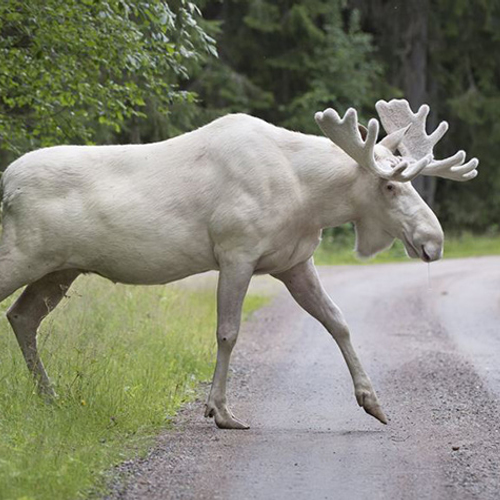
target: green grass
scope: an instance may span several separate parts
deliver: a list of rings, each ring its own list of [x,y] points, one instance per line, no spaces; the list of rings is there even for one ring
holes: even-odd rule
[[[89,491],[103,486],[107,471],[114,465],[144,452],[159,430],[168,426],[177,409],[185,402],[195,397],[195,387],[199,381],[208,380],[212,374],[215,350],[215,300],[213,292],[192,292],[173,287],[128,287],[116,285],[96,277],[80,277],[65,300],[43,325],[40,340],[43,358],[59,395],[57,403],[51,405],[45,404],[37,397],[13,334],[4,318],[0,324],[0,499],[65,499],[84,498]],[[265,303],[266,297],[249,296],[245,303],[245,316]],[[9,300],[0,305],[4,311],[9,305]]]
[[[379,254],[371,260],[361,260],[356,257],[353,250],[354,246],[354,234],[347,236],[343,234],[338,243],[333,237],[328,237],[323,240],[320,246],[316,251],[314,257],[316,265],[366,264],[406,261],[410,260],[406,255],[403,245],[398,239],[391,248]],[[455,236],[445,237],[445,241],[444,258],[458,258],[491,255],[500,255],[500,235],[480,235],[464,234],[460,236]]]

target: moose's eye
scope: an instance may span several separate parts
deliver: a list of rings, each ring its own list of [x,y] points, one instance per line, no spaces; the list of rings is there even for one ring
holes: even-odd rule
[[[386,189],[387,191],[392,193],[395,192],[395,187],[394,185],[389,183],[389,184],[386,185]]]

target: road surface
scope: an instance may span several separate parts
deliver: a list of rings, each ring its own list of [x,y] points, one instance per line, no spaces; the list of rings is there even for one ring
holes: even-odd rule
[[[322,283],[344,313],[351,328],[353,342],[371,378],[390,423],[385,427],[357,407],[348,371],[334,342],[318,323],[297,307],[281,284],[272,303],[256,313],[244,326],[233,360],[233,371],[229,386],[230,403],[236,416],[252,425],[249,431],[221,431],[203,417],[203,400],[188,406],[180,415],[175,430],[163,434],[149,457],[121,467],[122,480],[115,484],[111,499],[229,499],[233,500],[330,499],[341,500],[412,499],[499,499],[500,491],[500,257],[489,257],[463,260],[449,260],[430,265],[430,283],[426,263],[321,268]]]

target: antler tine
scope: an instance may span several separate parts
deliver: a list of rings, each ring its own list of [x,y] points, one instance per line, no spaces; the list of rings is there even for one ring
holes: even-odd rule
[[[409,167],[407,162],[402,162],[394,168],[382,165],[375,160],[374,149],[378,137],[379,127],[379,122],[375,119],[371,119],[368,124],[366,138],[363,142],[358,126],[358,119],[356,110],[352,108],[348,109],[342,119],[335,110],[329,108],[323,112],[319,112],[315,114],[315,119],[324,134],[328,137],[361,166],[366,169],[385,179],[405,181],[409,180],[410,171],[412,172],[418,167],[419,171],[423,169],[429,163],[429,159],[413,164]]]
[[[329,108],[323,112],[316,113],[315,119],[324,134],[345,151],[353,159],[366,168],[371,168],[374,161],[373,156],[373,149],[378,136],[379,125],[377,121],[370,122],[368,129],[368,134],[364,143],[358,128],[358,120],[356,110],[349,108],[342,119],[333,108]]]
[[[398,180],[402,182],[408,182],[412,180],[424,170],[428,166],[432,159],[432,155],[427,155],[422,158],[416,162],[410,163],[406,160],[404,160],[398,164],[393,171],[393,179]],[[405,165],[403,171],[401,171],[401,165]]]
[[[411,157],[417,160],[421,159],[428,155],[432,155],[434,147],[448,130],[448,123],[444,120],[429,136],[426,131],[426,120],[430,110],[428,105],[422,105],[417,112],[413,113],[408,102],[403,99],[394,99],[389,102],[381,100],[376,103],[376,108],[385,130],[389,133],[407,126],[411,125],[401,142],[398,148],[403,155]],[[461,151],[456,154],[443,160],[432,161],[419,172],[424,175],[437,176],[458,181],[466,181],[476,177],[478,160],[474,158],[465,164],[465,152]]]
[[[459,151],[454,155],[446,159],[434,161],[425,168],[423,172],[426,175],[438,176],[444,178],[460,182],[464,182],[475,178],[478,174],[477,167],[479,162],[475,157],[466,163],[464,163],[467,154],[463,151]]]

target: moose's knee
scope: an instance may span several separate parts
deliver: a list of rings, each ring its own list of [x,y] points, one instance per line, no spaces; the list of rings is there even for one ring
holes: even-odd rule
[[[220,330],[217,333],[218,346],[222,347],[226,347],[231,350],[235,344],[237,339],[238,333],[237,331],[224,330]]]
[[[347,323],[343,322],[336,324],[331,331],[332,335],[336,340],[343,339],[349,339],[350,337],[350,332]]]
[[[21,324],[23,319],[22,317],[18,312],[11,308],[7,311],[6,316],[8,320],[12,327],[13,327],[17,326],[20,322]]]
[[[337,340],[346,339],[350,339],[350,332],[349,327],[342,314],[340,311],[336,311],[335,314],[332,314],[328,323],[327,328],[333,337]]]
[[[327,319],[322,323],[336,340],[343,339],[348,339],[350,336],[350,332],[349,327],[342,313],[338,307],[333,307],[328,310]]]
[[[36,320],[33,316],[23,311],[19,311],[16,307],[12,307],[6,314],[6,316],[17,337],[21,335],[24,337],[30,337],[34,334],[36,335],[37,330],[40,322]]]

